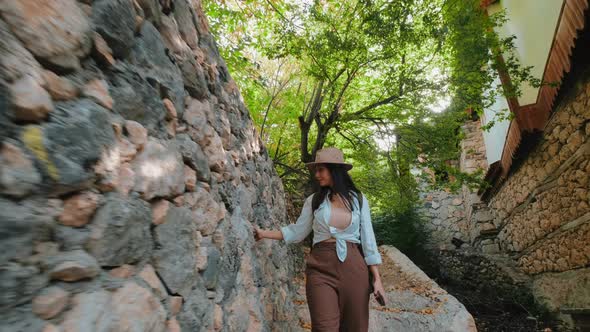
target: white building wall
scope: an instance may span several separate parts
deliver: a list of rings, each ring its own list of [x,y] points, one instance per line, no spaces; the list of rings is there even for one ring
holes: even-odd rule
[[[487,7],[490,15],[505,9],[508,21],[496,31],[503,38],[514,35],[516,38],[515,42],[516,54],[522,66],[533,66],[531,73],[536,78],[542,78],[563,4],[565,0],[501,0]],[[496,124],[488,131],[484,131],[483,136],[486,149],[486,158],[489,165],[501,159],[501,157],[510,124],[509,120],[499,121],[494,120]],[[498,96],[495,103],[489,108],[484,110],[482,121],[483,126],[494,119],[496,113],[510,108],[504,96]],[[518,99],[520,106],[536,103],[539,89],[527,85],[521,86],[522,94]],[[494,84],[499,84],[501,80],[497,77]]]
[[[483,131],[483,137],[486,150],[486,158],[489,165],[501,159],[501,157],[509,126],[511,121],[507,120],[497,121],[495,118],[496,113],[502,112],[504,115],[507,109],[509,112],[509,106],[505,97],[503,96],[498,96],[495,103],[489,108],[484,110],[484,115],[481,120],[483,126],[493,120],[495,122],[489,131]],[[500,84],[500,79],[496,78],[494,85]]]
[[[488,7],[488,12],[491,14],[495,13],[502,9],[505,9],[508,20],[497,32],[501,37],[516,36],[515,45],[518,58],[523,66],[533,66],[531,74],[536,78],[542,78],[563,4],[565,0],[501,0]],[[536,103],[539,88],[534,88],[528,85],[522,87],[523,94],[518,99],[520,106]]]

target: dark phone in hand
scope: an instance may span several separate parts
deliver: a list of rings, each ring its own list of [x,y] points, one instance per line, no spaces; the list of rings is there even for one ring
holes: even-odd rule
[[[386,304],[383,296],[379,291],[375,297],[377,301],[381,306],[385,306]]]

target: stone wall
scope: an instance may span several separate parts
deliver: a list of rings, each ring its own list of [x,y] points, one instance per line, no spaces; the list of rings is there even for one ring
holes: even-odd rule
[[[468,244],[468,225],[465,216],[465,207],[462,195],[450,193],[441,189],[440,191],[422,192],[421,197],[423,201],[423,206],[420,211],[426,217],[424,227],[428,234],[427,243],[428,249],[434,250],[454,248],[453,239],[458,239],[457,246],[461,247],[464,243]]]
[[[466,122],[462,127],[462,132],[464,133],[464,137],[461,143],[461,152],[459,164],[462,171],[468,173],[474,173],[478,171],[485,171],[488,167],[486,157],[485,145],[481,127],[481,122],[477,120]]]
[[[248,112],[208,30],[199,0],[17,0],[0,2],[0,260],[0,331],[89,331],[93,330],[174,331],[247,331],[288,330],[297,323],[291,315],[294,290],[290,284],[298,256],[277,241],[265,241],[254,245],[251,222],[270,229],[286,222],[283,187],[254,128]]]
[[[590,74],[580,75],[573,87],[565,91],[545,129],[542,139],[518,169],[508,179],[489,204],[496,214],[500,231],[497,237],[502,251],[514,258],[520,270],[533,277],[532,289],[536,300],[550,310],[561,314],[562,318],[572,324],[569,314],[590,308],[589,296],[590,290],[590,188],[590,97]]]
[[[425,227],[429,236],[428,245],[430,249],[451,249],[461,247],[465,248],[474,246],[479,247],[485,252],[496,252],[497,245],[494,239],[495,227],[492,221],[494,218],[486,204],[482,203],[475,190],[464,185],[458,193],[452,193],[444,190],[429,192],[423,189],[421,191],[421,198],[424,203],[421,212],[427,217]],[[462,127],[464,138],[461,142],[461,153],[458,165],[462,172],[473,174],[477,172],[481,173],[488,167],[485,152],[485,147],[479,119],[466,122]]]
[[[532,274],[543,272],[559,272],[590,265],[590,196],[589,192],[590,164],[590,90],[590,81],[586,76],[566,97],[557,107],[555,112],[547,124],[542,140],[518,169],[511,175],[489,204],[497,214],[501,230],[498,236],[502,250],[516,254],[521,268]]]
[[[472,280],[471,271],[477,271],[477,280],[483,285],[498,285],[494,280],[503,280],[506,291],[523,286],[534,296],[535,301],[554,312],[566,311],[570,308],[589,308],[588,295],[590,291],[590,203],[590,76],[586,68],[586,73],[577,75],[577,81],[570,87],[562,89],[560,98],[539,142],[516,167],[489,202],[481,202],[475,193],[465,188],[460,193],[452,194],[445,192],[424,192],[422,196],[424,200],[423,212],[428,218],[426,225],[431,241],[429,245],[430,249],[442,249],[447,252],[439,252],[438,264],[453,280]],[[477,136],[468,128],[476,128],[474,124],[466,124],[464,128],[468,142],[462,143],[462,149],[479,150],[472,148],[478,144]],[[460,162],[462,170],[471,171],[479,164],[477,160],[470,162],[464,150]],[[500,269],[483,268],[492,275],[484,275],[481,267],[473,263],[472,257],[478,256],[490,266],[504,266]],[[459,249],[456,253],[448,252]]]
[[[590,219],[589,185],[590,169],[590,85],[586,76],[557,107],[554,114],[547,125],[542,139],[514,173],[510,175],[499,191],[488,204],[481,202],[473,192],[464,187],[462,193],[453,194],[442,192],[424,193],[423,197],[426,201],[425,212],[430,218],[431,228],[444,234],[436,234],[436,238],[449,240],[455,237],[474,245],[479,243],[478,239],[495,241],[496,249],[517,256],[520,267],[531,274],[548,271],[557,272],[587,266],[590,262],[590,253],[582,248],[590,248],[588,226]],[[478,127],[473,121],[463,127],[466,137],[462,144],[461,164],[462,171],[471,172],[485,165],[478,153],[483,144],[474,133]],[[471,155],[464,150],[471,151],[472,158],[465,157]]]

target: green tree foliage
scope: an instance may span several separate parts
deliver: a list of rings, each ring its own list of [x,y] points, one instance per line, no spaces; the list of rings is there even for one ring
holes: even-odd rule
[[[338,146],[355,166],[351,173],[361,189],[370,196],[373,208],[383,221],[398,228],[403,219],[411,223],[419,219],[413,212],[418,200],[418,184],[413,170],[426,167],[433,171],[430,180],[436,186],[457,189],[464,184],[481,185],[481,174],[468,175],[460,172],[452,161],[459,158],[460,127],[468,116],[467,109],[480,113],[500,94],[517,96],[521,82],[538,83],[530,75],[530,69],[519,66],[514,51],[514,38],[498,38],[493,29],[507,21],[503,13],[488,15],[479,6],[480,0],[313,0],[307,1],[285,0],[226,0],[204,2],[211,26],[226,60],[288,192],[294,197],[302,197],[309,189],[310,175],[302,163],[314,160],[316,151],[325,146]],[[513,84],[505,88],[495,82],[498,71],[509,75]],[[452,101],[443,113],[433,112],[433,105],[445,99]],[[383,139],[391,141],[387,147],[383,147]],[[510,112],[499,115],[509,118]]]
[[[516,37],[512,35],[501,39],[495,30],[507,22],[506,12],[502,11],[489,15],[480,6],[480,1],[472,0],[446,0],[443,5],[443,14],[445,25],[445,50],[446,62],[450,68],[449,86],[457,107],[464,109],[470,109],[481,115],[484,109],[490,107],[500,95],[509,98],[520,96],[522,84],[529,84],[533,86],[541,86],[541,81],[531,75],[532,66],[522,66],[516,55],[514,42]],[[513,114],[507,109],[498,113],[496,119],[490,119],[484,129],[489,129],[497,121],[513,118]],[[510,80],[504,79],[503,85],[499,80],[499,72]]]
[[[425,112],[425,103],[437,96],[443,87],[440,78],[433,75],[433,71],[440,58],[437,49],[438,37],[432,33],[428,24],[437,14],[436,7],[429,2],[400,0],[396,1],[349,1],[327,2],[315,1],[310,6],[299,8],[300,27],[293,27],[289,24],[281,28],[286,33],[268,47],[268,54],[273,57],[291,56],[298,60],[302,70],[312,81],[313,87],[302,113],[298,118],[301,134],[301,161],[307,162],[313,159],[316,151],[322,148],[331,132],[352,144],[360,144],[359,133],[353,129],[384,127],[418,117]]]
[[[270,42],[281,39],[281,27],[298,18],[291,14],[294,5],[280,0],[254,1],[204,1],[204,7],[210,21],[211,30],[219,41],[221,53],[228,65],[254,120],[262,140],[264,141],[287,190],[295,195],[301,188],[300,183],[309,176],[300,161],[299,150],[299,131],[297,118],[302,111],[308,95],[308,77],[301,74],[301,64],[295,59],[287,55],[280,58],[269,59],[267,50]]]
[[[416,209],[408,209],[404,211],[389,211],[377,214],[373,218],[374,230],[377,235],[378,245],[393,245],[406,254],[412,261],[421,266],[428,263],[428,257],[425,257],[425,252],[421,249],[425,244],[427,240],[426,233],[422,228],[423,222],[423,216],[417,213]]]
[[[314,1],[304,5],[293,2],[271,0],[264,2],[245,1],[227,2],[205,2],[213,31],[220,41],[222,53],[230,67],[262,136],[288,189],[299,191],[307,176],[303,163],[314,159],[316,151],[328,144],[346,149],[361,170],[368,161],[367,155],[356,159],[357,151],[368,151],[384,173],[379,176],[389,181],[382,181],[382,200],[391,206],[390,194],[396,191],[395,208],[404,207],[417,196],[400,188],[416,187],[409,170],[418,153],[427,153],[432,144],[426,141],[416,146],[415,134],[419,134],[424,128],[412,134],[412,128],[428,126],[421,119],[433,116],[429,106],[447,93],[446,74],[441,70],[445,57],[443,43],[445,36],[440,1],[355,1]],[[395,128],[404,134],[396,146],[386,151],[376,148],[375,135],[394,135]],[[439,145],[429,152],[440,155],[429,159],[431,166],[449,154],[438,152],[445,149]],[[446,123],[435,123],[434,131],[455,133]],[[449,146],[456,151],[456,143]]]

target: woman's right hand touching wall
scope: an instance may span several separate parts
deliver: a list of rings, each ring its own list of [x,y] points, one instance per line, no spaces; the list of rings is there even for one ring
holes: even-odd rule
[[[276,240],[283,240],[283,233],[279,230],[264,230],[255,225],[253,225],[253,234],[256,242],[257,241],[258,241],[265,238]]]
[[[257,227],[259,226],[254,225],[253,228],[253,234],[256,242],[264,238],[264,230],[263,230]]]

